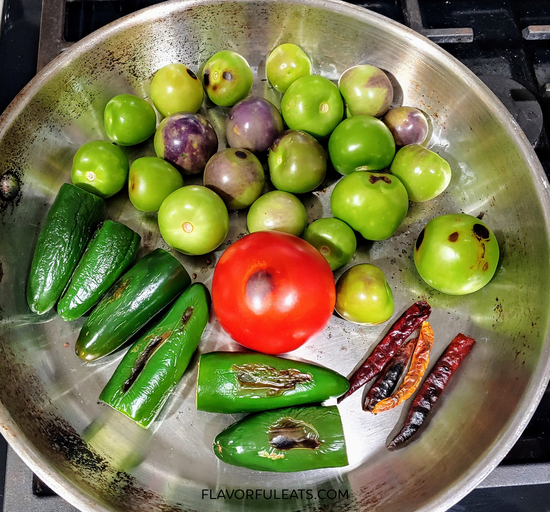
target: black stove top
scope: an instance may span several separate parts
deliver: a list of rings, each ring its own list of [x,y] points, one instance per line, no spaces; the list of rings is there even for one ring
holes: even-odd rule
[[[462,62],[491,88],[515,117],[531,142],[546,172],[550,176],[550,0],[394,0],[357,2],[352,0],[354,4],[367,8],[407,25],[429,37]],[[4,110],[13,98],[36,73],[37,65],[43,65],[69,44],[78,40],[111,21],[158,2],[154,0],[66,0],[62,16],[51,14],[44,22],[51,41],[46,44],[40,34],[42,0],[4,0],[0,37],[0,113]],[[497,469],[483,484],[452,508],[452,512],[472,511],[525,512],[550,512],[550,387],[522,436]],[[0,502],[5,512],[34,511],[75,511],[56,497],[36,498],[32,491],[32,475],[13,452],[8,451],[6,470],[6,447],[0,437]],[[41,494],[40,482],[35,482],[35,494]],[[45,55],[38,55],[39,46]],[[52,0],[44,0],[44,6]]]

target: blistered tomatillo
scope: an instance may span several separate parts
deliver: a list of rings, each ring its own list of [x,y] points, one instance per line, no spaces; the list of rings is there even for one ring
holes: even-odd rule
[[[436,218],[430,221],[419,234],[415,245],[414,258],[416,267],[421,277],[432,287],[441,292],[452,295],[462,295],[474,292],[485,286],[492,278],[496,271],[499,259],[499,247],[495,235],[487,225],[479,219],[467,214],[448,214]]]

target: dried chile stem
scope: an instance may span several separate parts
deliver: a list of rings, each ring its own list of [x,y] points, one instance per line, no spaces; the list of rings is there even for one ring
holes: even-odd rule
[[[409,410],[405,423],[400,431],[388,445],[388,449],[392,449],[405,442],[411,438],[419,429],[441,395],[449,380],[474,345],[475,340],[462,334],[458,334],[439,359],[427,378],[422,385]]]
[[[379,402],[371,411],[375,414],[392,409],[402,403],[410,397],[418,387],[428,366],[430,354],[433,346],[434,338],[433,331],[429,323],[425,321],[422,324],[419,337],[412,358],[410,368],[396,392],[389,397]]]
[[[387,363],[391,360],[405,340],[428,318],[431,312],[431,307],[426,301],[418,301],[408,308],[394,324],[389,331],[366,360],[350,378],[350,389],[338,399],[338,403],[355,392],[374,377],[379,374]]]
[[[408,366],[418,339],[414,338],[402,345],[393,359],[385,367],[371,387],[366,397],[363,408],[368,411],[372,411],[375,405],[382,400],[390,396],[395,389],[400,379],[405,372]]]

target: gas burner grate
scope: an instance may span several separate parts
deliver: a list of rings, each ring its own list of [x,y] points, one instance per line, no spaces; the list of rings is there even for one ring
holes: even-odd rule
[[[156,4],[159,0],[44,0],[43,4],[38,64],[38,71],[73,43],[92,33],[92,32],[121,17],[146,7]],[[474,37],[474,31],[468,27],[446,26],[438,28],[437,24],[433,27],[425,26],[420,7],[419,0],[390,0],[378,2],[359,1],[351,0],[350,3],[366,8],[399,22],[408,25],[413,29],[437,43],[467,43],[472,41]]]

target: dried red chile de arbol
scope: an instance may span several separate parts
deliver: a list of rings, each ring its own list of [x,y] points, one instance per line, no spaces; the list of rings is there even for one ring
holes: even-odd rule
[[[363,409],[371,412],[377,403],[391,395],[401,377],[405,372],[411,358],[417,339],[412,339],[402,345],[393,359],[385,367],[371,387],[366,397],[364,404]]]
[[[409,369],[398,389],[390,396],[381,401],[371,410],[375,414],[389,410],[396,407],[409,398],[417,389],[428,366],[430,355],[434,340],[434,334],[431,325],[427,322],[423,322],[420,332],[419,337],[414,350]]]
[[[350,389],[338,399],[338,403],[353,393],[381,372],[387,363],[392,359],[406,339],[421,325],[423,321],[427,320],[431,312],[431,307],[426,301],[418,301],[408,308],[398,320],[394,324],[389,331],[365,361],[350,378]]]
[[[475,340],[462,334],[458,334],[439,359],[434,367],[420,388],[408,413],[405,423],[400,431],[389,444],[387,448],[392,449],[409,440],[419,429],[441,395],[450,378],[474,345]]]

